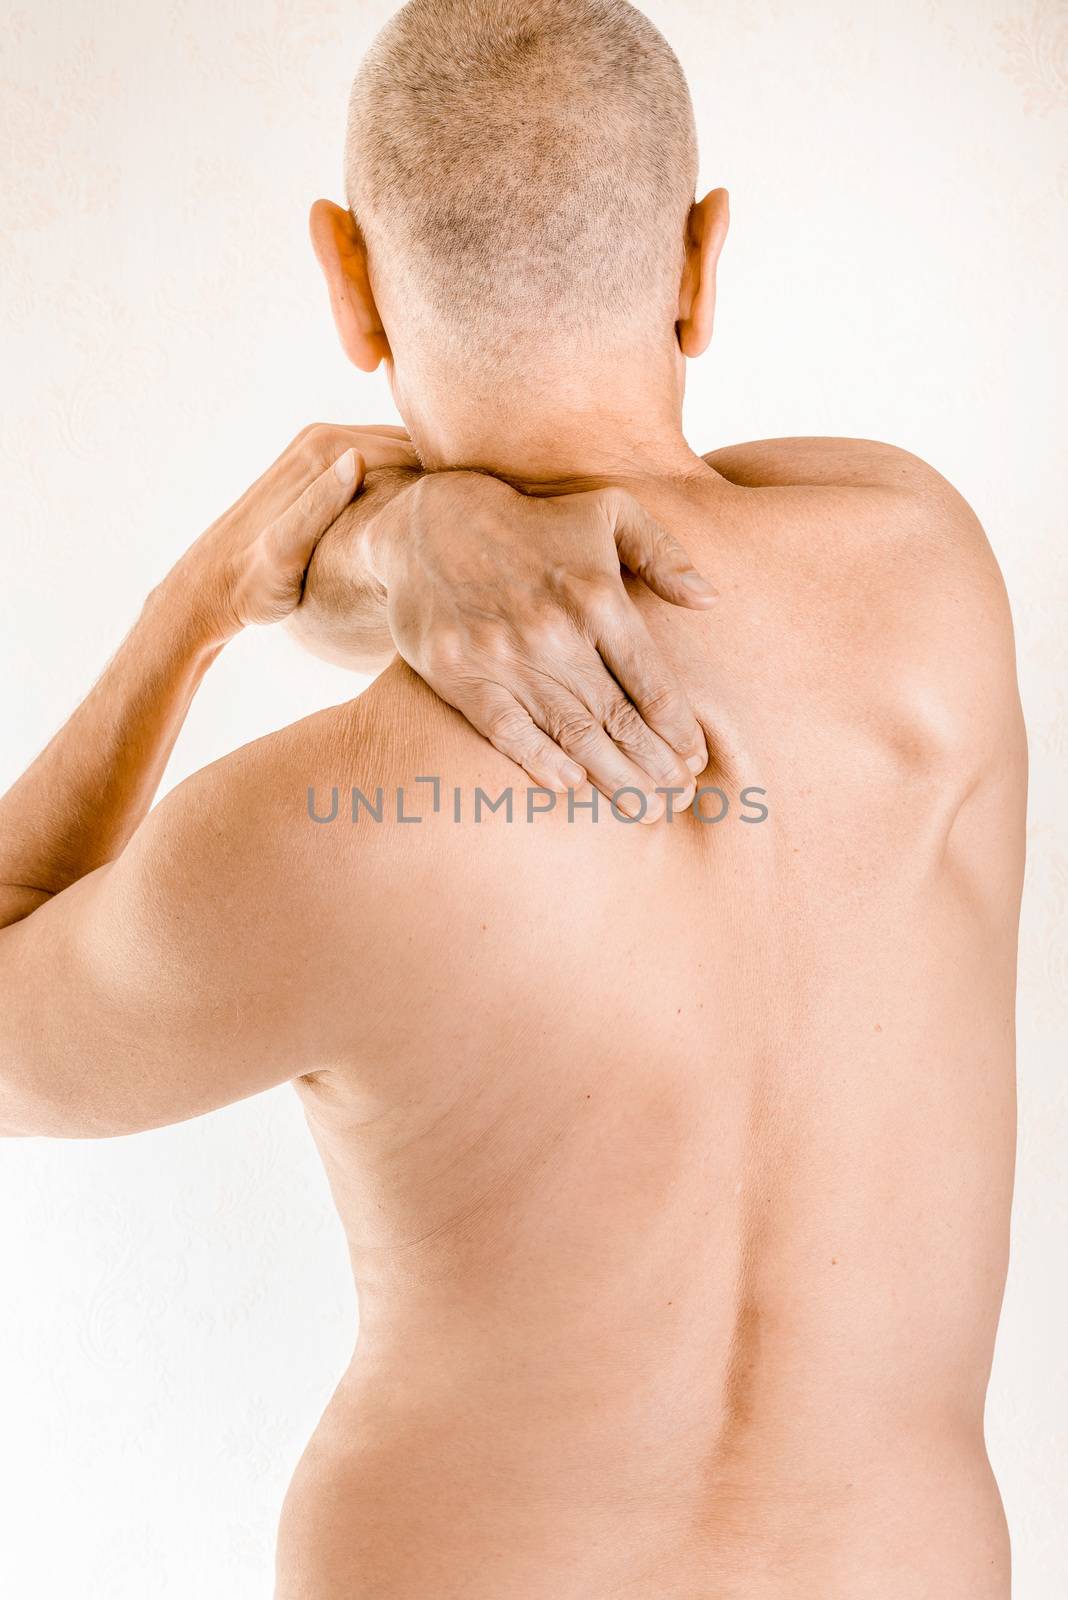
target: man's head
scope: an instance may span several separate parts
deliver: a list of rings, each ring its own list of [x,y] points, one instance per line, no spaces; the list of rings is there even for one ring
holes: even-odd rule
[[[697,154],[692,109],[683,73],[670,47],[648,20],[624,0],[410,0],[379,35],[357,75],[351,97],[346,152],[347,212],[319,201],[311,222],[346,351],[365,370],[389,357],[402,409],[424,410],[417,398],[462,383],[486,396],[505,378],[529,391],[581,368],[619,371],[619,363],[677,361],[677,350],[696,355],[710,337],[715,258],[726,223],[725,195],[694,208]]]

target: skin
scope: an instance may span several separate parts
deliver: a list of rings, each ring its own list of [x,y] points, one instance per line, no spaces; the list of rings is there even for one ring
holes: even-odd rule
[[[361,503],[342,514],[319,545],[307,573],[303,601],[288,621],[303,644],[334,662],[377,672],[397,649],[412,667],[536,782],[561,791],[590,779],[607,797],[630,784],[643,794],[648,822],[665,812],[657,785],[693,787],[693,776],[707,761],[706,743],[679,680],[655,645],[623,586],[621,560],[657,594],[674,604],[705,610],[716,594],[675,539],[649,517],[634,497],[612,486],[543,499],[518,495],[500,481],[467,473],[421,475],[413,464],[371,470]],[[319,427],[312,433],[337,450],[353,441],[382,460],[388,451],[367,430]],[[390,455],[402,448],[414,459],[411,444],[388,440]]]
[[[326,882],[357,880],[383,912],[371,925],[329,928],[374,1001],[360,1019],[360,1064],[335,1065],[300,1086],[350,1244],[362,1311],[359,1347],[295,1476],[280,1527],[279,1600],[356,1595],[771,1600],[1005,1600],[1009,1583],[1006,1527],[983,1444],[983,1406],[1005,1270],[1013,1156],[1013,991],[1026,767],[1004,591],[980,529],[953,491],[918,461],[876,445],[798,439],[718,453],[695,479],[647,478],[642,497],[715,571],[723,597],[714,622],[637,599],[695,703],[713,755],[700,781],[730,795],[732,813],[713,826],[687,812],[648,830],[566,813],[456,827],[448,809],[418,826],[345,822],[316,829]],[[515,773],[406,671],[390,667],[338,728],[325,721],[300,747],[294,785],[315,745],[314,784],[406,785],[412,811],[430,811],[412,779],[428,772],[495,797]],[[736,799],[750,782],[767,789],[768,821],[746,827]]]
[[[197,1114],[289,1079],[301,1096],[347,1236],[360,1294],[360,1343],[290,1485],[279,1532],[277,1600],[830,1600],[1005,1600],[1008,1536],[983,1443],[983,1406],[1006,1264],[1013,1157],[1013,1000],[1026,764],[1007,605],[997,567],[972,512],[942,478],[907,453],[864,441],[778,439],[696,457],[679,431],[682,354],[707,342],[726,201],[692,220],[677,326],[650,341],[643,424],[597,402],[599,375],[576,374],[562,423],[533,404],[525,431],[500,407],[497,423],[398,363],[356,248],[325,259],[343,340],[362,328],[387,360],[426,477],[377,456],[363,496],[333,477],[320,433],[305,437],[178,563],[87,702],[0,807],[7,925],[0,932],[0,1105],[5,1132],[73,1137],[130,1133]],[[558,802],[526,822],[526,776],[477,726],[532,760],[537,735],[609,760],[582,713],[554,723],[559,696],[604,659],[592,646],[635,611],[629,651],[679,684],[705,744],[701,786],[722,788],[730,813],[713,794],[648,828]],[[364,695],[235,752],[144,810],[199,676],[237,626],[307,607],[336,651],[346,592],[337,571],[350,572],[359,651],[399,652]],[[632,575],[618,582],[618,536],[649,539],[650,519],[679,540],[721,592],[713,615],[666,604]],[[405,796],[420,824],[347,818],[351,785]],[[472,817],[474,788],[515,790],[517,811]],[[530,605],[556,627],[546,671],[545,632],[533,652]],[[767,819],[743,823],[746,787],[763,789]],[[427,656],[428,676],[468,713],[450,707],[409,665]],[[442,776],[439,812],[416,779]],[[495,554],[489,580],[476,557],[488,536]],[[525,715],[500,723],[502,693]]]

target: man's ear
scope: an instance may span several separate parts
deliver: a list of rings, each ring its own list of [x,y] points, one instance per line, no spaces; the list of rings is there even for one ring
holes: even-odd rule
[[[688,216],[685,260],[679,302],[679,315],[676,327],[679,346],[685,357],[697,357],[705,351],[712,337],[716,292],[716,267],[729,226],[729,207],[727,190],[721,188],[712,191],[702,200],[693,205]]]
[[[334,318],[343,348],[351,361],[363,371],[373,372],[382,360],[390,358],[390,349],[373,296],[364,241],[351,212],[321,198],[311,208],[309,226],[313,247],[327,284]]]

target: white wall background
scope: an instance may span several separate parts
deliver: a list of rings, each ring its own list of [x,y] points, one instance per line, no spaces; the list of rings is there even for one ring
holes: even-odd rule
[[[990,1401],[989,1438],[1015,1536],[1017,1600],[1057,1600],[1068,1588],[1065,1228],[1065,1039],[1068,1032],[1068,637],[1068,561],[1064,535],[1065,203],[1068,198],[1068,7],[1063,0],[719,0],[650,0],[648,8],[687,64],[698,109],[706,182],[731,188],[735,226],[722,269],[719,335],[692,375],[688,429],[702,447],[780,433],[830,433],[888,438],[929,459],[961,487],[987,526],[1013,597],[1034,760],[1020,988],[1020,1160],[1013,1263]],[[2,277],[0,786],[12,781],[83,692],[164,569],[308,421],[389,419],[387,389],[342,364],[305,236],[305,205],[320,192],[340,196],[340,148],[347,86],[364,47],[393,7],[380,0],[37,0],[0,7],[0,273]],[[294,1096],[284,1089],[197,1123],[124,1141],[77,1145],[32,1141],[0,1145],[0,1590],[20,1600],[264,1599],[270,1594],[275,1517],[290,1470],[351,1349],[355,1310],[343,1244]],[[172,764],[168,783],[241,742],[352,692],[353,680],[303,658],[286,638],[261,632],[234,645],[208,678]]]

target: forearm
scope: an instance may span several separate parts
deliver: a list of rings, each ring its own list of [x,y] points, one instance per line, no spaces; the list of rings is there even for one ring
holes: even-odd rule
[[[150,595],[137,621],[90,693],[37,759],[0,800],[0,927],[16,922],[78,879],[119,855],[150,806],[168,758],[199,682],[224,642],[217,628],[209,628],[179,584],[168,580]]]
[[[385,508],[418,481],[420,473],[406,469],[387,468],[368,471],[362,492],[322,537],[307,570],[301,603],[287,620],[287,626],[301,644],[313,654],[355,671],[377,672],[397,653],[387,618],[387,591],[383,580],[380,543],[383,536]],[[403,529],[403,519],[393,519],[389,526],[393,533]]]

